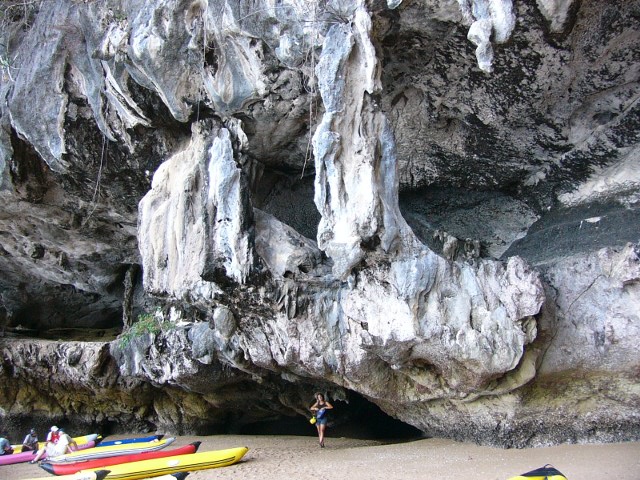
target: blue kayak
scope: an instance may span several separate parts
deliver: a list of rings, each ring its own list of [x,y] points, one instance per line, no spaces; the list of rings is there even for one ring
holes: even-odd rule
[[[104,446],[108,446],[126,444],[145,442],[150,442],[156,440],[161,440],[164,435],[154,435],[152,436],[142,437],[128,438],[115,440],[101,441],[99,444],[100,447]]]

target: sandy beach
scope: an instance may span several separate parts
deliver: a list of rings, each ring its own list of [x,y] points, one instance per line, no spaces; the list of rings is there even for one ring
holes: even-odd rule
[[[570,480],[608,479],[625,480],[640,480],[640,442],[594,445],[566,445],[542,448],[508,450],[484,447],[441,439],[425,439],[394,444],[380,441],[327,437],[325,449],[320,449],[314,436],[230,435],[199,437],[183,436],[176,439],[169,449],[198,440],[202,441],[199,451],[245,446],[250,449],[241,462],[232,466],[190,473],[188,480],[234,479],[253,480],[273,479],[294,480],[343,480],[458,479],[478,479],[503,480],[551,463]],[[20,464],[0,467],[0,480],[22,480],[32,478],[54,478],[36,465]]]

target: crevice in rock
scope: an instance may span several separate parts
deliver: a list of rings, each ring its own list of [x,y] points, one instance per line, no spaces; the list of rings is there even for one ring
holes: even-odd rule
[[[254,206],[272,215],[304,236],[314,241],[316,240],[318,226],[321,217],[314,203],[314,177],[299,178],[299,174],[286,174],[270,169],[264,171],[258,186],[252,194]]]
[[[537,215],[522,201],[498,191],[479,191],[456,188],[444,188],[432,187],[402,192],[400,196],[400,208],[404,218],[420,240],[433,250],[451,259],[470,259],[479,256],[483,257],[500,258],[513,242],[524,235],[531,224],[537,220]]]
[[[30,299],[19,307],[14,308],[10,305],[5,306],[6,329],[5,334],[12,337],[35,338],[70,341],[108,341],[114,339],[122,330],[122,304],[120,299],[107,295],[103,296],[79,290],[72,285],[62,285],[44,286],[25,281],[21,286],[21,295]]]
[[[13,150],[13,154],[10,165],[10,173],[12,182],[16,192],[25,200],[32,203],[42,203],[51,186],[55,184],[53,176],[49,168],[30,144],[26,142],[12,129],[11,134],[11,145]]]
[[[131,327],[134,321],[133,311],[134,303],[134,298],[136,283],[136,278],[139,274],[140,267],[134,264],[127,266],[123,282],[124,289],[123,296],[123,327]]]
[[[640,207],[632,205],[623,209],[616,201],[608,203],[597,203],[553,210],[543,216],[528,229],[527,235],[512,244],[502,257],[518,255],[536,265],[548,263],[556,259],[596,250],[603,247],[622,246],[629,242],[637,242],[640,237]]]

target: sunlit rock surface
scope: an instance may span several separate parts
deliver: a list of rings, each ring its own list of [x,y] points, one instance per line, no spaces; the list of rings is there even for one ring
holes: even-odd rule
[[[178,433],[232,431],[285,416],[304,421],[311,393],[323,389],[339,405],[336,426],[348,425],[365,401],[424,433],[504,446],[639,439],[637,371],[639,255],[638,92],[640,2],[461,0],[282,2],[187,1],[86,3],[50,0],[37,4],[2,6],[0,140],[0,320],[3,327],[0,413],[7,429],[17,435],[33,424],[66,423],[102,430],[159,430]]]

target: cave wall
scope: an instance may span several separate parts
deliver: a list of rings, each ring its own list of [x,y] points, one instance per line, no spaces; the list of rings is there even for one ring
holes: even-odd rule
[[[192,1],[84,3],[47,0],[38,5],[3,5],[0,129],[0,318],[4,327],[1,414],[6,425],[17,430],[27,421],[73,421],[88,428],[118,425],[180,433],[206,433],[285,415],[304,415],[309,394],[320,388],[339,401],[363,398],[424,433],[504,446],[636,439],[639,435],[636,343],[638,338],[638,128],[639,2],[464,0],[270,2]],[[92,404],[92,391],[110,401]]]

